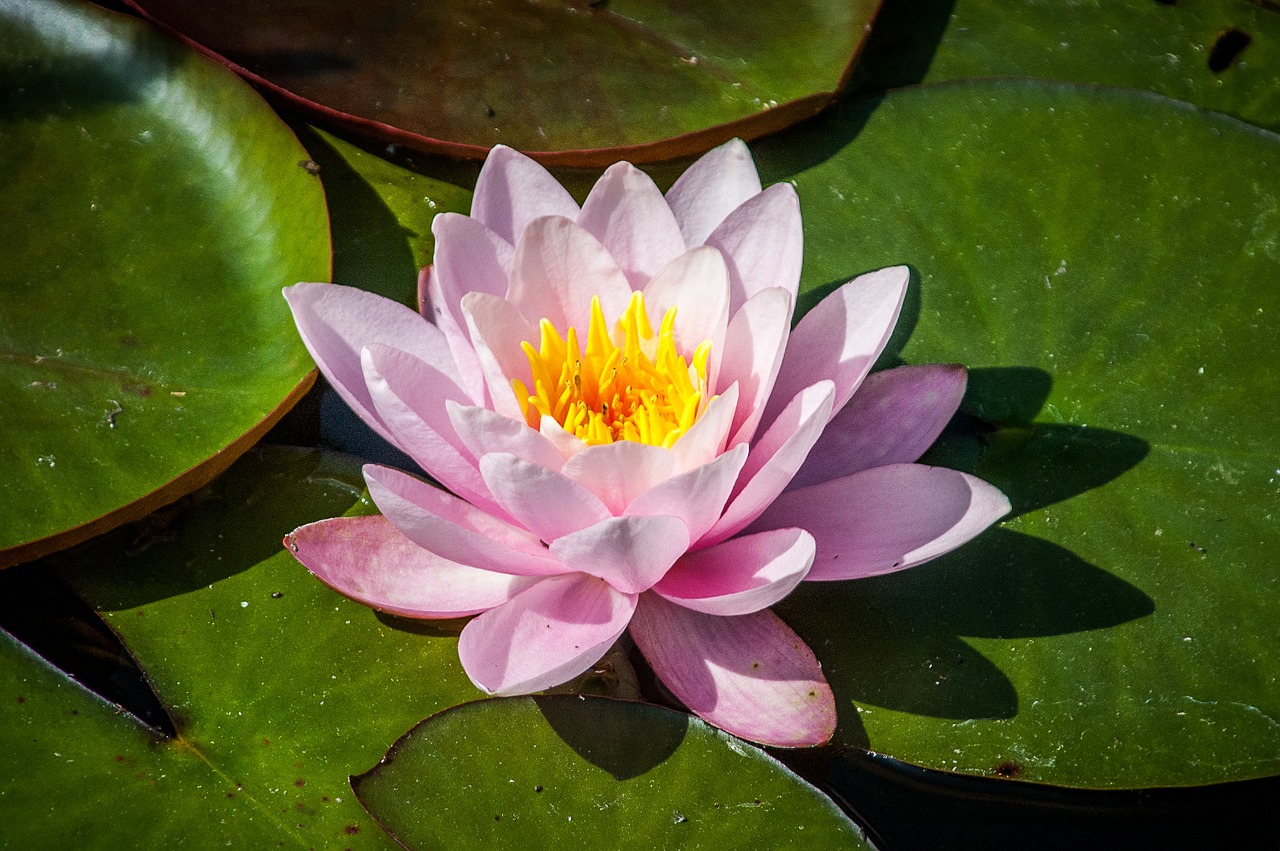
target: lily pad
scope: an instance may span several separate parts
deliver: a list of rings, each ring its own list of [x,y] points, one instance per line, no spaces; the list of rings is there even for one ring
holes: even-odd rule
[[[697,153],[735,136],[753,138],[815,114],[840,90],[879,4],[878,0],[736,3],[720,0],[678,6],[652,0],[530,3],[518,0],[483,3],[419,3],[412,0],[294,0],[285,4],[240,4],[233,13],[218,5],[166,0],[128,0],[146,16],[220,56],[252,80],[330,120],[385,139],[436,152],[480,158],[497,142],[535,153],[542,161],[604,166],[618,159],[649,161]]]
[[[0,288],[6,307],[0,323],[0,405],[6,412],[0,464],[0,566],[32,559],[140,517],[207,482],[255,442],[311,384],[314,369],[278,292],[284,284],[329,278],[329,243],[323,193],[299,142],[239,78],[134,19],[68,0],[0,1],[0,175],[0,206],[7,223],[0,231]]]
[[[568,695],[485,700],[449,709],[421,723],[398,742],[377,766],[351,780],[358,797],[393,836],[409,848],[457,847],[460,835],[474,847],[543,848],[597,844],[606,836],[608,846],[619,849],[738,847],[785,848],[871,848],[860,831],[832,802],[771,757],[692,717],[650,705]]]
[[[1280,386],[1271,365],[1280,355],[1274,324],[1280,297],[1280,137],[1233,119],[1154,95],[1035,81],[930,85],[847,106],[820,124],[757,151],[773,176],[791,175],[799,188],[806,232],[805,299],[868,269],[906,262],[914,266],[912,292],[885,362],[963,362],[975,368],[963,411],[930,458],[976,472],[1006,490],[1016,516],[973,543],[925,567],[860,582],[804,588],[779,611],[812,644],[838,696],[845,740],[930,768],[1083,787],[1140,787],[1205,784],[1280,774],[1280,572],[1280,526],[1274,521],[1280,487]]]

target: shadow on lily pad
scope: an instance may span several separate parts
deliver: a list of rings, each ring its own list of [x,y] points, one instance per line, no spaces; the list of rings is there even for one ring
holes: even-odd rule
[[[584,759],[607,772],[619,781],[642,775],[667,760],[681,744],[688,729],[689,717],[652,706],[648,712],[618,713],[607,711],[614,701],[606,698],[583,699],[575,695],[543,695],[532,698],[540,712],[562,740]]]

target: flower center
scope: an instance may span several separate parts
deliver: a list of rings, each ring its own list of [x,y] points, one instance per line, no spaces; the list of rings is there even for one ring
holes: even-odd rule
[[[566,430],[591,445],[608,444],[622,439],[669,448],[691,427],[701,413],[707,386],[707,365],[711,347],[710,341],[703,341],[694,352],[691,365],[676,349],[674,330],[676,307],[668,309],[656,336],[649,322],[642,294],[636,292],[610,336],[598,297],[593,297],[585,351],[581,347],[575,327],[569,327],[563,338],[547,318],[540,322],[541,341],[537,350],[528,342],[521,344],[531,366],[533,392],[518,378],[511,382],[529,426],[538,429],[543,416],[550,416]]]

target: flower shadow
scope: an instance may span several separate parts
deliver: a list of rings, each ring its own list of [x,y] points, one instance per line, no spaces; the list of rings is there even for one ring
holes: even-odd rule
[[[541,713],[560,738],[585,760],[607,772],[621,782],[644,774],[672,756],[685,738],[690,720],[689,716],[645,704],[629,704],[635,711],[610,712],[621,703],[610,698],[555,694],[532,697]]]

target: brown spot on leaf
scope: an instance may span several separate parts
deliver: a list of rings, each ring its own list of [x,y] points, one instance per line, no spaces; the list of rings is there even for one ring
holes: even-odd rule
[[[993,772],[996,776],[1008,779],[1015,779],[1023,774],[1024,769],[1022,765],[1015,760],[1007,760],[995,766]]]

